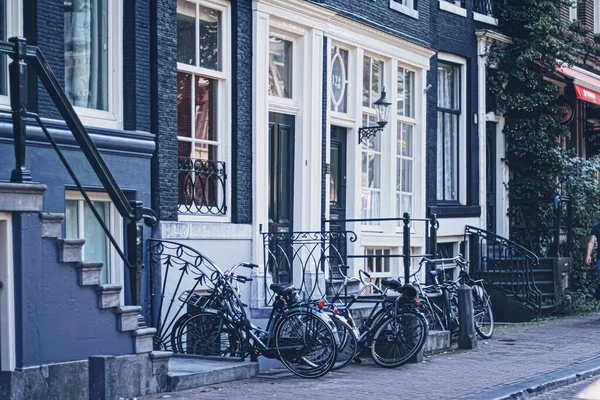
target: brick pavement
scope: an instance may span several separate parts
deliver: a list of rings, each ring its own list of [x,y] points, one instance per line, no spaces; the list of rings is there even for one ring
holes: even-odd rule
[[[568,400],[572,399],[583,400],[600,400],[600,378],[595,378],[591,379],[587,379],[577,383],[534,397],[533,400]]]
[[[293,399],[313,397],[323,399],[362,399],[376,395],[381,398],[398,399],[455,399],[554,371],[576,363],[600,357],[600,312],[590,315],[564,318],[512,326],[498,327],[492,340],[480,341],[478,348],[470,351],[456,351],[428,357],[422,363],[406,365],[397,369],[383,369],[370,362],[350,366],[338,372],[334,372],[315,380],[292,377],[269,379],[262,377],[181,392],[152,396],[145,399],[169,398],[174,399],[259,399],[273,398],[282,399]]]

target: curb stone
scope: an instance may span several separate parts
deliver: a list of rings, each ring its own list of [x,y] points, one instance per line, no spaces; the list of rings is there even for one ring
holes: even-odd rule
[[[575,364],[563,369],[539,376],[510,384],[506,386],[489,390],[465,397],[462,397],[463,400],[482,400],[486,399],[493,400],[514,400],[531,398],[556,389],[579,382],[592,377],[600,375],[600,357],[590,360]]]

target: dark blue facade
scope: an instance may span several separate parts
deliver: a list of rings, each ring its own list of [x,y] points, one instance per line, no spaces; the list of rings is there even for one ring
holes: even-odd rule
[[[441,218],[448,217],[474,217],[480,215],[479,192],[479,149],[478,128],[474,117],[478,111],[478,92],[477,45],[475,33],[476,27],[473,19],[472,0],[466,0],[466,17],[462,16],[440,9],[440,0],[430,0],[429,6],[431,11],[430,29],[431,47],[438,52],[446,53],[460,57],[466,60],[466,105],[464,110],[466,123],[466,154],[459,154],[459,158],[466,157],[466,169],[467,175],[466,186],[458,189],[466,192],[467,204],[457,205],[440,205],[436,199],[437,152],[437,82],[438,56],[432,57],[430,70],[428,74],[428,83],[432,87],[427,93],[427,150],[426,169],[427,191],[426,195],[428,212]]]
[[[14,214],[14,238],[16,282],[16,303],[18,367],[74,360],[85,359],[92,354],[128,354],[134,351],[131,333],[118,333],[116,315],[113,310],[98,310],[98,298],[95,288],[77,286],[77,270],[58,263],[58,248],[53,239],[41,239],[40,217],[36,214]],[[152,124],[151,91],[151,57],[152,53],[150,0],[122,1],[123,11],[122,76],[123,129],[87,128],[112,174],[129,199],[141,201],[148,208],[151,204],[151,162],[155,147],[155,131]],[[28,42],[40,48],[60,83],[64,88],[64,2],[52,0],[24,0],[23,33]],[[47,186],[44,198],[44,213],[65,213],[65,192],[77,188],[39,127],[31,123],[27,128],[26,166],[31,172],[33,180]],[[47,93],[30,67],[27,109],[40,114],[86,191],[104,191],[102,186]],[[0,180],[8,180],[14,165],[11,122],[7,115],[0,114]],[[149,299],[148,268],[144,268],[142,306],[147,309]],[[130,305],[127,271],[125,271],[124,286],[126,303]],[[145,240],[152,236],[151,228],[145,227],[143,232]]]

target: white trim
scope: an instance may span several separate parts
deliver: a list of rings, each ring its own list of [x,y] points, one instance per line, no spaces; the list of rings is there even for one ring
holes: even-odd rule
[[[594,21],[594,33],[599,33],[600,31],[600,0],[594,0],[594,5],[593,3],[594,11],[594,15],[593,13]]]
[[[107,194],[102,192],[88,192],[87,194],[91,201],[105,202],[109,204],[109,216],[108,227],[120,247],[123,248],[123,231],[124,227],[122,218]],[[107,272],[108,283],[124,285],[124,268],[123,263],[119,255],[107,238],[107,247],[109,251],[110,263],[110,267]],[[85,200],[79,191],[65,191],[65,201],[69,200],[78,202],[78,227],[79,235],[82,235],[84,231],[83,221],[84,215],[84,206]],[[121,290],[120,297],[120,304],[124,305],[124,290]],[[96,260],[86,260],[89,261],[98,261]]]
[[[473,20],[497,26],[498,24],[498,19],[492,16],[483,14],[477,12],[473,12]]]
[[[0,281],[3,285],[0,289],[0,371],[12,371],[16,368],[15,341],[15,310],[14,299],[15,293],[14,284],[13,246],[12,239],[12,218],[10,213],[4,213],[0,212]]]
[[[569,7],[569,21],[572,22],[577,21],[577,15],[578,9],[577,0],[572,0],[572,2],[570,6]]]
[[[413,4],[412,0],[408,0],[409,4],[408,6],[402,4],[395,0],[390,0],[390,4],[389,7],[394,10],[398,11],[411,17],[417,19],[419,18],[419,14],[417,10],[415,10]]]
[[[449,2],[445,0],[439,0],[439,9],[445,11],[464,17],[468,16],[467,15],[467,10],[464,8],[458,5]]]
[[[7,24],[6,29],[6,40],[12,36],[23,36],[23,11],[22,0],[6,0],[6,20]],[[0,108],[9,108],[10,104],[10,98],[9,94],[10,86],[10,80],[8,66],[11,61],[10,57],[6,56],[5,59],[6,64],[5,68],[7,84],[7,95],[0,95]]]

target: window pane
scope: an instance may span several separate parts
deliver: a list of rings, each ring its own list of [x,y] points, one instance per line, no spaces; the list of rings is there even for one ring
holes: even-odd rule
[[[377,154],[369,153],[368,156],[368,188],[380,188],[381,178],[381,155]]]
[[[381,151],[381,133],[379,133],[374,136],[370,137],[366,140],[361,141],[361,145],[363,149],[367,149],[377,151]],[[376,117],[373,115],[363,114],[363,127],[370,126],[376,126]]]
[[[402,213],[407,212],[412,214],[412,196],[408,195],[402,195],[402,203],[401,207]]]
[[[370,98],[371,74],[371,58],[367,56],[364,56],[363,61],[363,107],[370,107],[371,102]]]
[[[181,72],[178,72],[177,77],[178,103],[178,136],[191,138],[192,128],[192,120],[191,115],[192,111],[191,107],[192,99],[192,75]]]
[[[460,110],[460,104],[459,100],[460,90],[459,91],[460,78],[459,67],[449,64],[439,63],[438,68],[438,107],[455,110]]]
[[[0,95],[8,95],[7,62],[7,54],[0,54]],[[7,40],[7,19],[6,0],[0,0],[0,40],[5,41]]]
[[[178,62],[184,63],[192,65],[196,65],[196,27],[195,10],[196,8],[194,3],[184,1],[178,3],[177,24],[177,48],[178,52],[177,57]]]
[[[79,219],[78,206],[78,202],[74,200],[67,200],[65,210],[65,237],[68,239],[75,239],[79,238],[78,219]]]
[[[190,158],[191,156],[191,142],[178,141],[178,155],[179,157]]]
[[[406,124],[402,123],[398,123],[397,136],[397,155],[405,157],[413,157],[413,125]]]
[[[438,111],[437,116],[437,156],[436,160],[437,168],[437,178],[436,183],[437,191],[437,200],[444,200],[444,148],[443,144],[444,142],[444,113]]]
[[[84,203],[84,233],[85,243],[83,247],[84,257],[84,261],[103,262],[103,267],[101,271],[101,284],[108,283],[109,279],[108,272],[110,265],[109,249],[107,245],[107,237],[96,217],[87,203]],[[109,207],[108,203],[95,201],[93,203],[96,209],[102,218],[103,222],[108,225],[109,223]]]
[[[334,206],[338,206],[341,199],[341,195],[340,168],[339,162],[340,153],[339,155],[340,150],[338,146],[331,146],[331,156],[330,158],[331,162],[330,166],[331,170],[330,177],[330,205]]]
[[[383,70],[384,66],[384,62],[374,59],[373,60],[372,78],[371,95],[371,100],[370,107],[373,107],[373,103],[381,97],[382,83],[384,79]]]
[[[361,219],[379,218],[380,216],[379,212],[380,208],[380,193],[376,191],[367,191],[363,190],[361,193]],[[379,225],[379,221],[375,221],[370,223],[362,223],[365,225]]]
[[[412,160],[404,159],[402,161],[402,184],[401,191],[406,192],[412,193]]]
[[[415,99],[414,92],[415,94],[415,72],[406,70],[404,83],[405,89],[404,116],[415,118],[415,107],[414,103]]]
[[[108,47],[108,0],[65,0],[64,4],[65,82],[65,91],[70,102],[75,106],[108,111],[108,76],[109,66]]]
[[[399,66],[397,74],[397,114],[403,116],[405,112],[405,69]]]
[[[217,135],[217,88],[218,82],[214,80],[196,76],[195,79],[196,84],[195,97],[195,138],[206,140],[218,140]]]
[[[272,36],[269,38],[269,95],[279,97],[292,98],[292,42]]]
[[[221,69],[220,54],[220,39],[221,35],[220,30],[220,26],[221,12],[213,9],[202,6],[200,6],[199,26],[200,44],[200,66],[208,69],[219,70]]]
[[[194,151],[194,158],[203,160],[218,161],[218,146],[214,145],[211,145],[203,143],[196,143]]]
[[[348,80],[347,82],[348,62],[348,51],[341,49],[336,46],[332,46],[332,56],[331,89],[332,93],[331,100],[331,110],[345,113],[347,110],[347,88]]]

